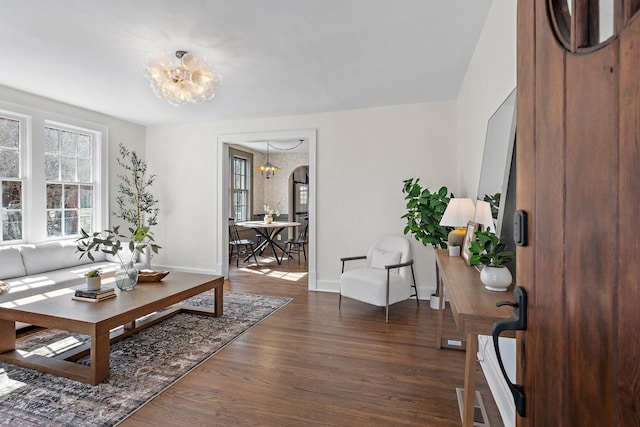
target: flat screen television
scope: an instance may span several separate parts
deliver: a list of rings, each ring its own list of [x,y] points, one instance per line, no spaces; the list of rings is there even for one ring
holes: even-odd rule
[[[478,189],[477,199],[486,201],[491,205],[494,224],[494,231],[512,251],[515,247],[513,240],[513,215],[515,211],[515,153],[516,121],[516,89],[514,89],[502,103],[488,120],[485,144]]]

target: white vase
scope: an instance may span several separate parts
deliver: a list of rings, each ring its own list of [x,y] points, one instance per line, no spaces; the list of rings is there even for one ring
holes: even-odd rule
[[[493,291],[497,291],[504,292],[512,284],[512,275],[508,268],[504,267],[495,267],[485,266],[480,273],[480,278],[486,289]]]
[[[272,223],[273,219],[272,215],[268,214],[266,215],[265,215],[264,219],[265,223],[270,224]]]

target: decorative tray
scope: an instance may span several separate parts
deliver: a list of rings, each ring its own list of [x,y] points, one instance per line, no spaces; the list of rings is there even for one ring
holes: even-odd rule
[[[169,274],[169,271],[165,271],[159,272],[147,270],[143,270],[139,272],[138,282],[158,282],[162,280],[166,276]]]

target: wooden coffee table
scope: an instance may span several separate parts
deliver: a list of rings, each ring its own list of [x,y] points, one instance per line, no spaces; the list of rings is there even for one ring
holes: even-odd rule
[[[118,297],[95,303],[71,300],[76,288],[82,288],[83,284],[39,296],[39,300],[22,304],[6,303],[0,305],[0,360],[6,362],[95,385],[109,377],[109,366],[110,344],[175,314],[186,312],[218,317],[223,314],[223,276],[176,272],[172,272],[160,282],[139,283],[132,291],[116,291]],[[47,357],[36,355],[22,356],[16,348],[15,321],[89,335],[91,342],[55,357]],[[174,305],[188,298],[209,290],[214,290],[214,307]],[[90,355],[90,366],[72,362],[88,354]],[[103,281],[103,285],[115,287],[115,283]]]

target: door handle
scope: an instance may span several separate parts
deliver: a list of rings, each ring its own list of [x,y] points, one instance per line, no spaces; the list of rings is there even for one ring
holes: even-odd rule
[[[514,302],[508,301],[504,301],[496,303],[497,307],[506,305],[514,307],[514,311],[511,317],[494,323],[492,332],[493,338],[493,343],[501,371],[513,396],[516,409],[519,415],[525,417],[525,397],[524,388],[520,385],[511,382],[505,370],[499,347],[499,336],[501,332],[509,330],[527,330],[527,294],[525,289],[517,285],[514,289]]]

